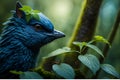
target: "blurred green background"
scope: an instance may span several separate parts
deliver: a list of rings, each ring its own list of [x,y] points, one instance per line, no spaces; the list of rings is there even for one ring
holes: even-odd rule
[[[38,62],[37,66],[40,63],[41,59],[41,57],[46,55],[53,51],[54,50],[58,48],[60,48],[67,45],[68,41],[69,41],[71,36],[73,32],[74,26],[76,22],[80,12],[81,6],[82,1],[85,1],[83,0],[18,0],[24,5],[28,5],[32,7],[33,9],[37,9],[41,11],[43,13],[53,22],[55,29],[59,30],[65,33],[67,37],[59,39],[43,47],[42,48],[38,57]],[[115,22],[116,17],[118,13],[118,9],[120,9],[120,0],[103,0],[103,3],[100,10],[98,18],[98,22],[96,26],[97,26],[96,33],[97,34],[104,36],[106,38],[107,38],[112,29],[113,26]],[[120,26],[119,24],[119,28],[117,31],[117,35],[116,33],[115,39],[111,48],[109,52],[109,54],[105,62],[108,63],[109,63],[112,65],[120,72],[120,37]],[[11,15],[10,11],[15,9],[15,4],[17,0],[1,0],[0,3],[0,33],[1,31],[3,26],[2,23],[6,21],[12,14]],[[102,50],[103,45],[99,44],[98,45]]]

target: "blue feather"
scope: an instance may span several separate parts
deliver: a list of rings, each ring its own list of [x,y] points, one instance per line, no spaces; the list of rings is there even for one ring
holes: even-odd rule
[[[52,23],[44,14],[40,13],[39,14],[40,19],[39,21],[33,18],[31,18],[29,22],[26,22],[25,15],[24,12],[23,12],[19,10],[15,10],[21,12],[18,12],[22,14],[17,14],[17,12],[13,15],[5,25],[6,25],[1,35],[0,40],[0,78],[17,78],[16,75],[11,74],[13,73],[10,73],[11,70],[22,71],[27,71],[31,69],[35,68],[35,65],[38,53],[40,48],[48,43],[52,42],[54,40],[65,36],[64,33],[61,32],[54,29],[54,27]],[[20,15],[24,16],[25,17],[17,17]],[[40,26],[37,26],[38,25]]]

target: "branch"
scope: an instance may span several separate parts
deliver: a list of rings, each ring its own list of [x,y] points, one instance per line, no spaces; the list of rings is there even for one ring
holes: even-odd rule
[[[78,18],[77,22],[75,26],[75,28],[73,32],[73,34],[68,44],[68,46],[72,48],[73,49],[77,50],[80,48],[75,47],[72,43],[75,41],[83,41],[87,42],[91,40],[92,39],[95,32],[97,20],[98,15],[101,4],[103,0],[84,0],[82,8],[82,11],[80,11],[80,16]],[[73,54],[65,55],[64,62],[65,62],[71,65],[75,68],[80,68],[80,63],[77,58],[78,56],[78,54],[77,54],[71,53]],[[84,55],[87,51],[87,48],[83,53]]]
[[[113,42],[115,38],[115,36],[119,27],[120,21],[120,8],[117,16],[116,21],[110,34],[108,40],[111,45],[112,45]],[[107,57],[109,49],[109,45],[107,43],[104,47],[103,51],[104,59],[102,58],[100,58],[100,63],[102,64],[103,63],[105,58]],[[101,69],[95,74],[97,75],[93,76],[93,78],[97,78],[100,73]]]

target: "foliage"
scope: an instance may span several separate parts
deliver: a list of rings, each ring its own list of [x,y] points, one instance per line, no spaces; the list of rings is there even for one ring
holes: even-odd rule
[[[102,64],[101,66],[102,70],[103,70],[109,74],[110,74],[118,78],[120,78],[120,75],[119,74],[112,65],[106,64]]]
[[[115,77],[120,78],[118,76],[120,75],[116,72],[116,70],[110,67],[109,69],[108,67],[110,66],[107,66],[103,64],[101,64],[101,66],[102,70],[103,70],[108,73],[115,76],[116,74],[117,73],[117,76]],[[107,13],[105,12],[103,11],[102,13],[106,14],[105,13],[109,16],[112,16],[109,18],[105,18],[107,17],[105,15],[102,20],[102,18],[100,18],[103,23],[107,25],[111,25],[108,23],[113,23],[113,19],[114,18],[111,19],[111,17],[114,17],[114,16],[109,14],[109,15],[107,14],[110,13],[108,9],[107,8]],[[57,52],[57,49],[55,53],[53,50],[52,54],[53,53],[52,55],[48,54],[49,55],[51,56],[45,56],[45,58],[52,57],[54,55],[54,56],[58,56],[64,54],[66,54],[66,52],[69,53],[75,50],[70,50],[70,52],[66,50],[60,48],[60,50],[63,50],[63,52],[59,53],[59,49]],[[110,32],[111,27],[106,28],[108,27],[101,25],[100,26],[100,30],[103,35],[105,29],[105,32],[109,31]],[[78,56],[83,56],[85,55],[81,55],[81,53],[81,52],[84,51],[84,49],[86,42],[78,42],[81,44],[80,49],[81,50],[82,50],[82,51],[77,51],[74,52],[80,53],[80,55]],[[71,27],[69,29],[72,29],[73,25],[70,25],[73,23],[74,23],[73,17],[74,18],[75,18],[76,21],[75,15],[74,17],[70,15],[70,17],[73,19],[69,19],[67,25],[68,26]],[[92,45],[97,48],[95,51],[95,47],[93,50],[99,54],[103,57],[103,54],[100,53],[102,53],[100,49],[92,44],[89,45]],[[102,36],[98,37],[100,36],[97,36],[93,38],[96,39],[97,37],[97,42],[103,42],[101,40],[99,40],[104,38]],[[43,52],[43,51],[47,51],[50,52],[48,51],[54,49],[53,47],[49,47],[49,49],[46,49],[47,48],[45,47],[45,50],[42,51],[42,53],[44,54],[48,52]],[[69,32],[73,30],[69,30],[68,29],[68,27],[65,28],[67,29],[62,28],[64,29],[62,30],[68,30],[68,33],[67,36],[71,35]],[[105,1],[109,1],[107,2],[111,1],[114,5],[114,3],[116,1],[118,0],[104,0]],[[110,10],[110,11],[114,13],[116,12],[114,11],[112,10],[117,10],[116,9],[112,9],[111,11],[111,7]],[[105,19],[112,20],[112,21],[110,21],[106,23]],[[49,17],[49,15],[48,13],[49,11],[45,11],[44,13],[48,14]],[[2,6],[1,8],[1,12],[3,12],[2,9],[4,9]],[[118,40],[119,42],[119,33],[117,38]],[[118,50],[119,48],[119,46],[116,47],[116,44],[115,46]],[[75,10],[72,12],[77,15],[75,12]],[[58,43],[55,45],[53,46],[60,45]],[[11,8],[12,5],[7,1],[10,5]],[[35,4],[35,7],[36,5],[35,1],[33,4]],[[60,23],[59,19],[60,20],[59,18],[58,23],[59,24],[60,24],[59,21]],[[80,9],[78,8],[72,8],[75,9]],[[7,13],[7,10],[6,11],[5,9],[6,13],[3,14],[6,14]],[[110,62],[114,63],[113,60]],[[45,8],[47,10],[44,5],[43,8]],[[10,7],[5,8],[8,9]],[[107,41],[105,41],[103,40],[104,43],[105,42]],[[113,51],[115,50],[111,51],[111,54]],[[118,56],[118,60],[119,62],[119,58]],[[29,17],[28,20],[26,21],[29,21]],[[117,45],[119,45],[118,42]],[[30,2],[29,0],[27,1]],[[82,0],[77,0],[80,1]],[[48,4],[47,6],[49,7]],[[104,5],[107,6],[108,6],[108,5]],[[51,14],[50,17],[52,16]],[[67,32],[67,31],[63,31],[66,32]],[[89,42],[90,43],[93,41]],[[91,70],[90,67],[89,69]],[[17,74],[16,71],[15,73]],[[1,0],[3,1],[5,0]],[[10,2],[12,2],[11,0]],[[45,2],[44,0],[43,2]],[[42,2],[41,4],[43,4]],[[108,4],[110,5],[112,4]],[[40,8],[42,8],[41,6]],[[68,23],[72,23],[70,24]],[[103,26],[103,30],[102,28]],[[105,33],[104,37],[105,35],[106,35]],[[75,41],[74,43],[76,43]],[[87,45],[86,47],[88,47]],[[92,50],[92,47],[91,48]],[[13,72],[14,74],[14,71]]]
[[[30,6],[23,6],[23,7],[19,9],[23,11],[24,11],[26,15],[26,19],[28,23],[29,21],[32,17],[36,19],[36,20],[40,20],[38,13],[39,13],[41,12],[37,10],[33,10]]]
[[[59,75],[63,77],[64,78],[68,79],[72,79],[75,78],[75,73],[73,68],[69,65],[65,63],[61,63],[59,64],[55,64],[52,66],[53,70],[54,71]]]
[[[14,70],[10,71],[12,74],[16,74],[19,75],[20,79],[42,79],[42,78],[38,73],[34,72],[26,71],[27,72],[17,71],[12,71]]]
[[[120,75],[119,74],[112,65],[108,64],[101,64],[98,57],[93,54],[89,53],[83,54],[82,53],[85,49],[86,47],[90,49],[91,49],[95,50],[93,51],[99,54],[102,58],[104,58],[104,54],[103,56],[102,51],[96,46],[92,44],[95,42],[100,42],[104,43],[109,44],[109,43],[106,39],[101,36],[96,36],[93,38],[94,39],[88,42],[73,42],[74,45],[79,47],[80,50],[78,51],[72,49],[68,47],[64,47],[56,50],[52,52],[48,55],[45,57],[43,58],[45,59],[56,56],[62,57],[60,55],[71,53],[73,54],[73,52],[76,53],[80,54],[78,56],[79,63],[80,62],[84,65],[91,71],[92,71],[93,76],[96,76],[98,71],[101,70],[105,71],[106,73],[111,75],[115,77],[116,78],[120,78]],[[52,66],[52,67],[54,74],[58,75],[58,79],[60,77],[67,79],[73,79],[80,74],[76,74],[76,72],[74,68],[72,68],[72,66],[66,63],[62,62],[62,60],[58,63],[54,63]],[[26,71],[28,72],[14,71],[9,71],[14,74],[18,74],[21,76],[18,76],[22,79],[41,79],[45,77],[43,76],[42,75],[35,72],[34,71],[30,72]],[[79,70],[77,71],[82,72],[80,68],[79,69]],[[86,76],[85,74],[84,76]]]
[[[48,56],[46,56],[42,58],[47,58],[51,57],[65,53],[70,53],[71,51],[72,50],[68,47],[64,47],[60,49],[58,49],[56,50],[47,55]]]
[[[52,52],[47,56],[44,58],[49,58],[55,56],[59,56],[61,54],[62,56],[63,52],[65,54],[73,52],[80,54],[78,56],[78,60],[81,62],[92,71],[93,75],[96,75],[97,71],[101,70],[101,69],[111,75],[117,78],[119,78],[119,74],[118,73],[112,65],[108,64],[101,64],[100,66],[99,58],[96,56],[90,53],[88,55],[88,53],[83,55],[82,53],[85,49],[87,47],[94,50],[94,51],[100,55],[101,55],[102,58],[104,58],[104,54],[103,56],[102,51],[96,46],[92,44],[95,42],[101,42],[106,44],[110,44],[106,39],[101,36],[96,36],[93,38],[94,39],[88,42],[73,42],[74,45],[78,46],[80,50],[78,51],[71,49],[67,47],[66,47],[59,49],[56,50]],[[63,63],[62,64],[62,60],[61,63],[55,64],[52,66],[53,71],[60,76],[64,78],[68,78],[66,79],[70,78],[72,79],[73,77],[74,79],[77,74],[75,74],[74,69],[69,64]]]
[[[42,79],[42,78],[38,73],[34,72],[26,71],[28,72],[22,72],[24,73],[20,74],[20,79]]]
[[[100,64],[98,58],[96,58],[96,56],[89,54],[85,54],[87,55],[79,55],[78,58],[85,66],[87,66],[95,75],[96,73],[100,68]]]

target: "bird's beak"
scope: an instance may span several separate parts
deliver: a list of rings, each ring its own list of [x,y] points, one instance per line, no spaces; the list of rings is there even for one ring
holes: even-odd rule
[[[56,39],[59,38],[65,37],[65,34],[63,32],[56,30],[55,29],[53,35]]]

